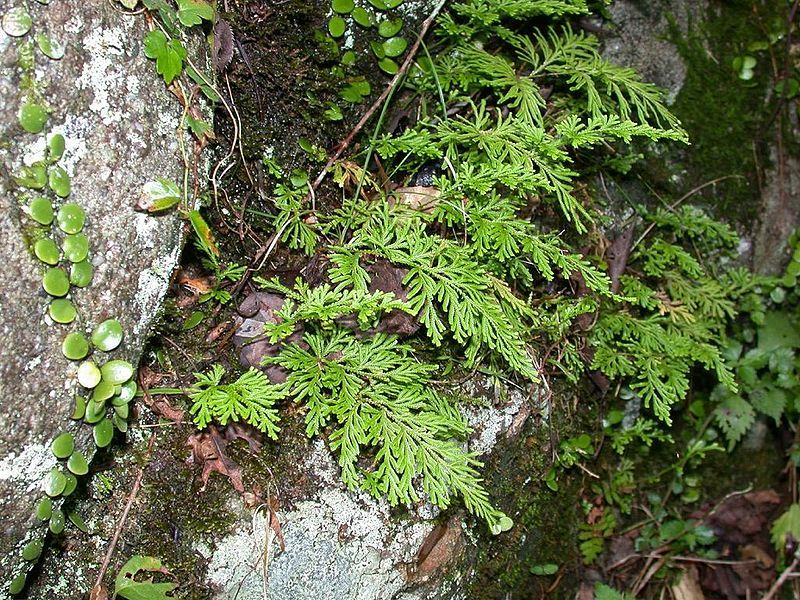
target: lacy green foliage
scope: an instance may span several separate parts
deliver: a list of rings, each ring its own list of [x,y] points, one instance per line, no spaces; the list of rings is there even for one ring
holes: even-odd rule
[[[327,433],[347,484],[404,505],[418,500],[422,492],[439,507],[448,507],[456,494],[496,532],[510,527],[510,520],[492,506],[477,472],[478,462],[456,442],[468,432],[456,408],[435,390],[431,379],[439,367],[423,359],[431,349],[470,369],[488,361],[500,372],[509,370],[528,383],[540,378],[535,346],[561,344],[551,361],[575,379],[584,370],[579,341],[561,342],[577,318],[621,299],[610,292],[611,280],[597,265],[541,223],[550,220],[560,229],[562,218],[548,206],[554,204],[572,225],[569,236],[586,232],[594,220],[589,194],[574,189],[583,164],[609,146],[634,140],[685,140],[685,135],[661,102],[661,92],[626,69],[613,66],[599,56],[597,39],[562,24],[571,16],[588,12],[585,2],[577,0],[470,0],[452,4],[438,31],[440,52],[429,61],[421,59],[405,83],[422,97],[418,117],[401,133],[374,136],[363,165],[375,151],[382,160],[379,175],[346,160],[333,167],[333,180],[344,190],[340,205],[324,212],[308,199],[308,179],[268,169],[277,180],[274,212],[268,218],[277,238],[290,249],[317,257],[329,282],[313,287],[299,280],[290,288],[274,280],[261,284],[287,297],[275,323],[266,326],[265,338],[286,346],[271,362],[288,372],[287,381],[260,391],[268,406],[287,399],[304,405],[307,435]],[[673,338],[658,341],[670,351],[668,368],[681,377],[699,359],[727,374],[703,328],[680,325],[684,348],[674,351]],[[221,405],[225,419],[249,418],[229,407],[232,394],[214,371],[196,387],[209,398],[195,405],[197,422],[207,424]],[[405,344],[392,335],[374,333],[382,316],[398,309],[416,317],[422,327],[414,340]],[[662,248],[663,260],[649,268],[654,279],[689,268],[691,256],[679,253]],[[402,190],[424,166],[435,171],[432,183],[423,184],[426,206],[404,199]],[[378,269],[388,264],[402,276],[401,298],[376,290]],[[519,20],[541,16],[542,29],[523,35],[514,32]],[[673,293],[704,308],[710,300],[683,288],[677,282]],[[686,385],[653,377],[651,387],[673,386],[674,403]],[[646,337],[628,352],[658,354]],[[563,293],[571,279],[587,291],[581,298]],[[587,450],[581,439],[572,444],[576,462]],[[655,290],[642,283],[642,303]],[[613,335],[597,346],[619,343]],[[674,332],[659,321],[656,326],[670,335]],[[644,310],[658,311],[659,303]]]
[[[227,384],[221,384],[225,371],[221,365],[214,365],[208,373],[195,373],[196,382],[186,392],[192,402],[190,412],[196,425],[200,428],[206,427],[213,420],[224,426],[230,421],[242,421],[253,425],[273,439],[277,439],[279,415],[274,407],[275,402],[283,397],[277,388],[271,384],[265,374],[255,369],[248,370],[234,382]]]
[[[359,257],[380,256],[394,264],[409,268],[403,282],[407,289],[408,312],[416,315],[424,326],[429,339],[436,346],[440,345],[448,332],[464,349],[468,365],[474,365],[480,352],[485,349],[495,352],[505,359],[510,367],[528,379],[537,380],[538,375],[521,333],[525,330],[519,313],[507,298],[512,295],[504,282],[497,280],[490,281],[484,268],[475,261],[467,249],[449,240],[426,234],[422,222],[396,220],[388,212],[385,222],[354,237],[348,245],[333,248],[331,277],[342,285],[364,286],[366,273]]]
[[[670,408],[685,397],[690,385],[690,371],[697,364],[712,372],[727,390],[736,394],[737,386],[731,369],[720,352],[724,345],[726,328],[737,313],[737,302],[756,286],[756,280],[745,271],[733,269],[719,273],[714,270],[714,265],[731,250],[738,239],[730,228],[710,219],[696,209],[686,208],[679,212],[669,214],[659,211],[644,216],[657,229],[650,241],[645,241],[631,254],[628,270],[644,273],[639,279],[628,275],[621,277],[621,293],[628,301],[618,306],[607,306],[589,336],[595,351],[592,366],[611,378],[625,380],[662,421],[671,423]],[[698,244],[702,245],[703,262],[694,255]]]
[[[555,200],[565,217],[581,232],[592,219],[588,211],[572,191],[576,176],[575,151],[621,140],[626,142],[634,138],[686,140],[684,131],[662,103],[662,92],[651,84],[642,83],[633,70],[614,66],[601,58],[595,37],[555,24],[543,32],[521,35],[510,30],[508,20],[543,14],[554,18],[588,11],[584,2],[521,2],[503,3],[478,0],[454,4],[451,13],[443,18],[441,32],[449,47],[433,61],[412,74],[413,85],[420,91],[438,92],[443,103],[464,107],[451,118],[426,117],[401,136],[383,137],[376,149],[386,159],[403,153],[405,168],[412,169],[424,161],[439,159],[451,166],[450,182],[458,186],[466,175],[472,175],[473,192],[487,194],[494,190],[524,201],[527,194],[536,194],[546,200]],[[475,187],[476,173],[483,173],[482,186]]]
[[[469,431],[460,414],[451,403],[435,391],[429,378],[436,367],[416,360],[410,346],[400,343],[395,337],[381,334],[361,340],[351,332],[337,328],[329,334],[306,333],[303,338],[308,349],[292,344],[271,361],[289,371],[288,379],[278,387],[283,395],[306,406],[306,431],[309,436],[319,435],[326,429],[332,430],[329,439],[332,449],[338,454],[343,480],[351,489],[359,487],[378,497],[386,496],[391,504],[415,502],[420,498],[415,483],[420,478],[422,489],[431,502],[443,508],[449,506],[455,493],[460,495],[471,512],[485,519],[492,529],[499,531],[507,520],[501,512],[493,508],[476,470],[480,465],[472,454],[464,452],[451,438],[463,436]],[[359,459],[366,453],[372,457],[371,466],[359,466]]]
[[[280,310],[276,312],[277,322],[265,324],[265,333],[273,343],[286,338],[293,334],[298,326],[308,322],[315,322],[325,329],[330,329],[335,326],[335,319],[355,315],[360,330],[367,330],[375,324],[380,316],[393,310],[410,311],[407,305],[395,299],[394,294],[378,291],[371,293],[364,288],[358,287],[351,289],[338,288],[333,290],[328,284],[312,288],[301,279],[297,279],[293,289],[280,284],[277,278],[270,280],[254,278],[262,287],[285,295],[286,300]]]

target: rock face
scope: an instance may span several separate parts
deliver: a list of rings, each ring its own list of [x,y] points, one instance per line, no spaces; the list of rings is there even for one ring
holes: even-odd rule
[[[51,440],[61,431],[75,429],[71,420],[77,363],[67,361],[59,350],[64,336],[71,331],[89,332],[101,320],[119,318],[126,334],[122,347],[112,356],[137,362],[149,325],[158,310],[181,249],[182,225],[175,213],[157,217],[134,212],[133,207],[145,182],[158,176],[178,180],[181,175],[176,131],[182,111],[166,90],[151,61],[143,56],[142,39],[146,31],[143,18],[126,15],[117,3],[61,0],[50,5],[0,0],[0,18],[15,7],[28,6],[34,24],[29,34],[15,38],[0,30],[0,226],[3,232],[3,259],[0,265],[0,398],[0,520],[3,524],[0,539],[0,581],[20,572],[19,548],[30,534],[32,507],[41,495],[42,478],[56,462],[50,451]],[[15,184],[11,174],[43,157],[47,133],[62,133],[67,147],[60,164],[72,178],[72,191],[66,201],[78,203],[86,212],[85,233],[89,240],[89,259],[95,268],[92,283],[81,290],[73,286],[69,295],[80,316],[70,325],[55,325],[47,315],[48,300],[41,283],[44,266],[31,252],[36,225],[24,211],[32,195]],[[50,114],[42,134],[27,133],[18,125],[17,112],[21,104],[39,93]],[[27,71],[21,66],[18,51],[41,33],[64,45],[64,57],[54,61],[35,49],[35,67]],[[56,208],[63,200],[49,193]]]
[[[614,63],[632,68],[640,74],[643,80],[654,83],[665,90],[669,101],[673,101],[683,85],[687,68],[674,44],[667,40],[671,19],[684,34],[690,22],[698,23],[705,10],[706,2],[693,0],[656,0],[652,2],[641,2],[634,0],[617,0],[609,8],[613,24],[603,30],[604,56]]]

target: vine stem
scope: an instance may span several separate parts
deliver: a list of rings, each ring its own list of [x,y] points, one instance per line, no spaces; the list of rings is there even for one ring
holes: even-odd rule
[[[365,125],[387,98],[395,87],[405,75],[413,62],[425,36],[447,0],[440,0],[422,24],[416,40],[410,49],[400,68],[378,98],[374,102],[347,136],[339,144],[335,152],[327,162],[325,166],[311,185],[309,193],[306,197],[306,203],[312,198],[313,192],[317,190],[324,180],[332,167],[339,159]]]
[[[121,534],[128,515],[133,503],[137,496],[141,485],[146,464],[140,467],[140,468],[124,509],[115,529],[113,536],[100,569],[92,594],[102,587],[102,582]],[[149,459],[153,449],[156,435],[154,431],[150,437],[146,454],[146,459]]]

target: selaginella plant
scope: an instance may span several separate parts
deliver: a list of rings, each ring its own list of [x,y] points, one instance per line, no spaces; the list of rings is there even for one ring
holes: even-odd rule
[[[326,268],[322,283],[261,281],[263,286],[287,298],[275,324],[268,325],[263,336],[285,347],[271,362],[288,372],[285,383],[272,384],[247,373],[233,384],[223,384],[220,369],[199,377],[193,391],[195,422],[202,427],[212,421],[247,420],[274,437],[277,433],[274,409],[287,400],[303,405],[308,436],[327,434],[347,485],[405,505],[425,496],[442,509],[457,495],[497,533],[511,526],[510,519],[493,506],[479,476],[477,458],[463,448],[468,429],[457,408],[434,381],[442,366],[426,358],[437,352],[451,366],[505,372],[526,384],[540,381],[542,366],[537,349],[551,336],[561,339],[576,318],[622,298],[611,292],[611,279],[591,260],[567,241],[596,230],[597,208],[581,183],[582,169],[612,146],[620,151],[632,140],[685,142],[686,135],[663,104],[661,90],[640,80],[632,70],[611,64],[600,56],[598,39],[571,26],[570,19],[589,10],[584,0],[468,0],[450,4],[439,22],[431,56],[419,57],[402,84],[414,101],[413,119],[401,130],[381,132],[382,120],[365,151],[333,166],[333,176],[343,193],[328,211],[318,210],[305,179],[298,185],[288,176],[277,184],[271,226],[283,244],[299,253],[316,254]],[[419,332],[407,339],[378,325],[390,311],[402,311],[419,322]],[[381,264],[401,272],[402,293],[379,290],[374,273]],[[573,352],[572,360],[558,364],[573,375],[582,366]],[[580,281],[586,293],[567,294],[569,280]],[[375,173],[367,168],[377,155],[383,168]],[[250,378],[259,400],[246,390]],[[704,362],[718,367],[713,352]],[[653,401],[657,414],[664,418],[660,403]],[[703,335],[687,336],[699,345]]]

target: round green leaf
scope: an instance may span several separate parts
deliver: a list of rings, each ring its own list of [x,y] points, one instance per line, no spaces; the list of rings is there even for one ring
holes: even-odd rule
[[[49,306],[49,315],[53,321],[64,324],[72,322],[77,317],[77,312],[72,302],[64,298],[57,298],[52,300]]]
[[[30,31],[32,24],[32,20],[30,15],[25,8],[20,6],[8,10],[3,17],[2,22],[2,27],[6,34],[13,37],[21,37]]]
[[[22,167],[13,177],[17,184],[23,187],[34,189],[43,189],[47,183],[47,178],[46,165],[41,161],[29,166]]]
[[[54,212],[52,204],[48,198],[40,196],[33,199],[29,206],[29,212],[32,219],[43,225],[50,225],[54,218]]]
[[[65,148],[65,139],[63,135],[59,133],[57,133],[50,136],[48,142],[49,159],[53,161],[59,160],[63,155]]]
[[[352,17],[354,21],[358,24],[363,27],[371,27],[374,22],[372,15],[363,8],[357,6],[352,12]]]
[[[343,18],[339,16],[333,16],[328,23],[328,28],[329,32],[332,37],[337,38],[341,37],[344,33],[346,29],[346,24]]]
[[[113,416],[113,421],[115,426],[121,433],[125,433],[128,429],[128,425],[126,420],[121,418],[115,413]]]
[[[354,65],[356,60],[356,55],[352,50],[348,50],[343,53],[341,59],[341,63],[346,66]]]
[[[121,385],[120,391],[117,398],[115,398],[114,404],[122,403],[126,403],[133,399],[137,390],[136,382],[131,380]]]
[[[45,497],[40,500],[37,506],[36,511],[36,517],[40,520],[44,521],[49,519],[52,513],[52,501],[49,497]]]
[[[72,414],[70,418],[74,420],[79,420],[84,418],[86,411],[86,399],[81,396],[75,396],[75,406]]]
[[[37,104],[27,103],[20,107],[18,114],[18,119],[20,124],[25,131],[32,133],[41,133],[47,120],[47,112],[43,107]]]
[[[51,267],[46,270],[42,280],[42,284],[45,291],[52,296],[59,297],[65,296],[69,290],[69,281],[64,271],[58,268]]]
[[[369,0],[369,3],[374,7],[379,10],[386,10],[387,8],[386,3],[382,0]]]
[[[382,43],[375,41],[371,41],[370,46],[377,59],[380,60],[385,59],[386,55],[384,47]]]
[[[384,58],[378,62],[378,66],[386,73],[390,75],[396,74],[399,69],[399,67],[395,61],[390,58]]]
[[[62,495],[66,497],[72,494],[75,490],[77,486],[77,480],[75,476],[71,473],[65,473],[66,484]]]
[[[68,515],[69,520],[81,531],[88,534],[88,528],[85,522],[80,515],[74,512],[70,512]]]
[[[9,594],[16,595],[22,592],[25,586],[26,580],[26,574],[20,574],[13,579],[9,585],[8,590]]]
[[[57,246],[54,241],[48,238],[43,238],[38,240],[34,245],[34,253],[38,259],[49,265],[56,265],[58,262],[60,257],[60,253]]]
[[[65,203],[58,211],[57,219],[59,227],[67,234],[75,234],[81,231],[85,223],[85,212],[77,203]]]
[[[102,379],[114,385],[125,383],[133,377],[134,370],[132,366],[129,362],[122,360],[113,360],[108,362],[101,367]]]
[[[381,37],[390,38],[396,35],[403,27],[403,21],[400,17],[395,19],[387,20],[382,21],[378,26],[378,32]]]
[[[50,531],[54,534],[57,535],[63,532],[65,524],[66,519],[64,513],[60,509],[56,509],[58,510],[53,511],[49,524]]]
[[[53,468],[44,480],[44,490],[47,495],[51,497],[59,496],[64,490],[67,482],[65,475],[59,468]]]
[[[47,35],[43,33],[37,33],[35,37],[37,45],[44,55],[52,59],[57,60],[61,59],[64,55],[65,50],[62,44],[52,39]]]
[[[67,469],[74,474],[80,476],[88,474],[88,463],[82,453],[78,452],[74,452],[69,458],[67,462]]]
[[[93,268],[91,264],[88,260],[85,260],[80,262],[72,264],[70,268],[70,277],[69,279],[70,283],[80,288],[84,288],[90,284],[93,276]]]
[[[89,345],[88,341],[84,335],[78,332],[72,332],[66,336],[62,344],[62,351],[65,357],[71,360],[79,360],[85,358],[89,351]]]
[[[98,422],[105,417],[106,411],[105,401],[98,402],[94,400],[90,400],[87,404],[84,419],[86,423],[93,424]]]
[[[48,172],[48,185],[53,192],[60,197],[65,198],[71,193],[71,183],[70,178],[66,171],[61,166],[52,166]],[[74,225],[69,225],[69,229],[64,229],[59,219],[59,224],[66,233],[77,233],[83,227],[83,219],[81,218],[79,227],[75,229]],[[74,204],[66,204],[61,208],[69,207],[69,212],[74,215],[78,213],[72,207],[81,208]],[[79,214],[83,214],[82,208]]]
[[[94,389],[91,398],[94,402],[104,402],[112,397],[115,391],[115,385],[107,380],[103,379],[97,385]]]
[[[94,426],[93,431],[94,440],[97,447],[104,448],[108,446],[112,441],[114,430],[113,422],[109,419],[105,418]]]
[[[129,404],[122,404],[118,406],[114,406],[115,416],[119,418],[127,421],[129,414]]]
[[[67,458],[74,452],[74,436],[70,433],[65,432],[55,438],[52,443],[51,449],[54,455],[58,458]]]
[[[384,42],[383,46],[386,56],[391,57],[401,56],[407,47],[407,42],[405,38],[401,37],[392,37]]]
[[[94,346],[103,351],[109,351],[113,350],[119,346],[123,338],[123,330],[119,321],[115,319],[108,319],[97,326],[92,333],[91,340]]]
[[[332,9],[336,12],[342,14],[349,14],[354,8],[354,0],[332,0],[331,5]]]
[[[75,263],[83,261],[87,258],[89,250],[89,245],[87,237],[82,233],[78,233],[65,236],[62,245],[65,257],[68,261]]]
[[[77,374],[77,379],[80,385],[88,389],[94,388],[101,382],[101,373],[99,368],[94,361],[88,360],[85,361],[79,366]]]
[[[22,558],[27,561],[34,561],[38,559],[42,552],[43,548],[43,540],[33,540],[26,545],[23,549],[22,554]]]

